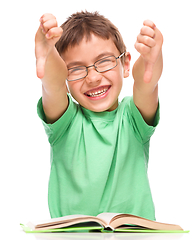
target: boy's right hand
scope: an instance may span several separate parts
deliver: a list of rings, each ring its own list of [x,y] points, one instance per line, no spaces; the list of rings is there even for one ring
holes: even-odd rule
[[[42,79],[44,76],[45,63],[48,55],[55,46],[56,42],[60,39],[61,36],[63,31],[61,27],[58,27],[57,21],[55,17],[51,14],[44,14],[40,19],[40,25],[35,37],[35,46],[36,66],[36,70],[38,78]]]

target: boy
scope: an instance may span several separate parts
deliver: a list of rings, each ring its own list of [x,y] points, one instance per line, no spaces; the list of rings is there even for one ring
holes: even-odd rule
[[[162,35],[153,22],[146,19],[134,46],[141,55],[134,65],[133,70],[134,83],[133,96],[124,98],[120,104],[117,99],[122,87],[123,78],[129,77],[130,61],[131,57],[124,44],[118,29],[107,19],[97,13],[90,13],[86,11],[74,14],[59,28],[55,17],[50,14],[44,14],[40,20],[40,26],[37,32],[35,40],[36,45],[37,75],[42,81],[42,97],[38,104],[38,113],[44,125],[51,147],[51,169],[49,185],[48,199],[51,218],[74,214],[96,215],[102,212],[114,212],[134,214],[148,219],[155,220],[155,213],[147,173],[147,167],[149,155],[149,141],[159,120],[158,99],[158,81],[162,72],[162,47],[163,39]],[[69,90],[72,96],[78,103],[73,102],[66,85],[67,80]]]

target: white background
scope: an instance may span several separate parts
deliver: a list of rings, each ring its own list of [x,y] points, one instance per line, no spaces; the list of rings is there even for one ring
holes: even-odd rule
[[[194,134],[193,119],[193,104],[194,78],[193,74],[194,62],[193,58],[194,54],[193,27],[194,20],[193,7],[193,1],[189,0],[156,1],[132,0],[108,1],[100,0],[96,1],[82,0],[67,1],[63,0],[35,0],[31,1],[17,0],[5,1],[0,10],[1,75],[0,86],[0,108],[1,112],[0,125],[1,143],[0,192],[0,221],[12,218],[11,224],[16,226],[21,222],[25,223],[31,219],[46,219],[50,217],[47,204],[47,190],[50,167],[49,145],[42,125],[36,113],[36,104],[41,95],[41,81],[36,77],[35,68],[34,45],[34,37],[39,24],[39,19],[43,13],[50,12],[57,17],[60,26],[70,14],[80,10],[97,11],[109,18],[119,29],[123,37],[128,50],[132,56],[131,68],[139,55],[133,47],[144,19],[152,19],[164,35],[163,53],[164,57],[164,69],[159,85],[159,93],[161,108],[161,118],[160,123],[151,141],[149,171],[149,177],[156,210],[156,217],[158,221],[180,224],[184,228],[192,230],[193,222],[191,217],[194,212],[194,176],[193,172],[194,168],[193,138]],[[133,80],[131,75],[125,82],[121,93],[120,100],[127,95],[131,95]]]

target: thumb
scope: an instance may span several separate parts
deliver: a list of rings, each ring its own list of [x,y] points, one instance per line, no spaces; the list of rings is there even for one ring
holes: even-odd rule
[[[144,80],[145,83],[150,83],[152,79],[153,73],[153,67],[154,67],[153,63],[146,63],[145,65]]]
[[[37,77],[41,79],[44,77],[44,73],[45,63],[46,59],[42,57],[41,57],[37,59],[36,62],[36,69]]]

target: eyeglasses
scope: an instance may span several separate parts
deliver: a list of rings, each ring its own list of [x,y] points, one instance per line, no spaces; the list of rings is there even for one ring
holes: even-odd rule
[[[113,56],[109,56],[101,59],[95,62],[94,64],[87,67],[85,66],[79,66],[68,69],[68,74],[67,81],[76,81],[86,77],[88,74],[88,69],[92,67],[94,67],[97,72],[102,73],[110,70],[116,67],[118,64],[117,60],[121,58],[125,53],[124,51],[120,56],[117,57]]]

